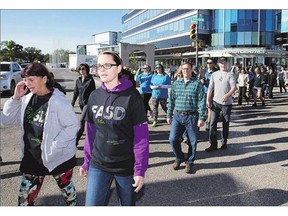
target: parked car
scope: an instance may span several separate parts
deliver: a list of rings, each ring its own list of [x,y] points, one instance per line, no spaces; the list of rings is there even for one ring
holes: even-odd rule
[[[18,63],[14,62],[0,62],[0,92],[8,92],[9,95],[13,95],[15,90],[16,84],[22,80],[21,73],[22,68],[21,67]]]
[[[27,65],[32,64],[30,63],[21,63],[20,65],[23,70]]]

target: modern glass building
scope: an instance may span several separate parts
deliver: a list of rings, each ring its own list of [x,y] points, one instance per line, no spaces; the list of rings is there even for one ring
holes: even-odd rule
[[[156,61],[160,61],[166,63],[180,64],[183,59],[188,59],[188,57],[181,56],[182,54],[192,52],[194,49],[192,42],[189,37],[189,30],[193,19],[199,18],[201,17],[204,21],[198,24],[198,32],[201,33],[202,40],[209,41],[210,37],[210,23],[211,11],[207,10],[174,10],[161,9],[157,10],[129,10],[122,18],[122,38],[121,42],[135,44],[153,44],[155,47]]]
[[[122,38],[121,42],[135,44],[153,44],[155,47],[155,61],[161,62],[167,66],[172,63],[177,65],[181,64],[181,61],[188,60],[195,63],[196,55],[198,58],[198,65],[203,64],[207,57],[216,57],[227,56],[231,65],[237,62],[243,65],[260,63],[271,64],[275,64],[286,63],[287,55],[287,49],[284,42],[287,42],[288,16],[287,10],[182,10],[177,10],[157,9],[153,10],[127,10],[125,14],[122,18]],[[198,39],[201,43],[201,47],[196,50],[194,41],[189,38],[190,27],[193,23],[197,24],[197,35]],[[142,52],[138,52],[140,57]]]

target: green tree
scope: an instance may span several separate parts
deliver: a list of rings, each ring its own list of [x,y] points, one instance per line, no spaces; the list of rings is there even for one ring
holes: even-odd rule
[[[20,61],[23,57],[23,46],[18,44],[12,40],[8,41],[5,41],[1,42],[1,60],[4,61]]]
[[[34,47],[26,47],[24,50],[23,55],[24,53],[24,60],[30,62],[38,61],[43,62],[44,56],[45,55],[41,54],[41,50]]]
[[[43,57],[43,61],[41,61],[46,63],[49,62],[50,58],[50,54],[48,53],[49,54],[45,54]]]

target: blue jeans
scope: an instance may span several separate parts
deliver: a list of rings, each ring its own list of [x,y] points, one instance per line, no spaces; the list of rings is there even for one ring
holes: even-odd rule
[[[169,141],[171,145],[174,154],[176,158],[175,161],[180,162],[180,163],[185,161],[189,164],[193,164],[194,161],[196,156],[196,151],[199,129],[197,125],[198,119],[198,114],[188,115],[182,115],[176,112],[174,115],[170,130]],[[188,151],[188,156],[187,160],[184,156],[184,152],[183,154],[181,144],[181,139],[185,130],[187,134],[188,142],[190,145]]]
[[[116,187],[117,195],[118,193],[119,204],[123,206],[135,206],[135,197],[134,187],[131,185],[135,183],[134,182],[133,175],[127,176],[121,176],[101,170],[90,165],[88,172],[87,182],[86,189],[86,195],[85,206],[101,206],[108,205],[109,200],[110,196],[110,189],[113,179],[115,179]]]
[[[209,137],[209,141],[212,146],[217,147],[217,126],[218,120],[220,116],[220,112],[222,112],[222,141],[221,139],[222,144],[227,144],[228,134],[229,136],[229,125],[232,107],[232,105],[222,105],[214,101],[213,102],[211,110],[211,117],[210,124]]]

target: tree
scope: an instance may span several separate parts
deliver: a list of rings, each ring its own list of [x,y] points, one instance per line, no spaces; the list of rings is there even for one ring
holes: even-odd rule
[[[11,40],[9,41],[5,41],[1,42],[1,61],[18,61],[22,59],[23,57],[23,46],[18,44],[15,42]]]
[[[24,50],[24,60],[29,61],[27,62],[31,62],[38,61],[43,62],[44,58],[44,56],[45,55],[41,54],[41,50],[34,47],[26,47]]]
[[[69,61],[69,54],[72,54],[76,52],[72,52],[67,50],[62,49],[58,49],[54,51],[52,55],[52,63],[57,63],[55,64],[64,63],[68,63]]]

